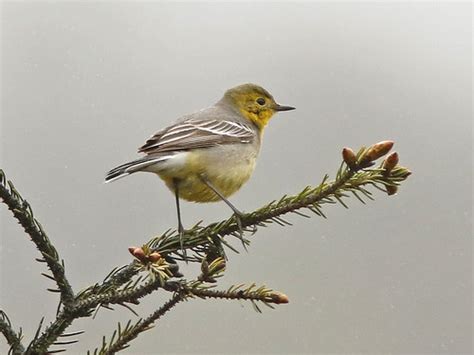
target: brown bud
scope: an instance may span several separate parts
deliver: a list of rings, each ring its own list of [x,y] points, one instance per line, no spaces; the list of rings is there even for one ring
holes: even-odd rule
[[[282,293],[278,293],[278,292],[272,294],[272,299],[274,303],[279,304],[285,304],[289,303],[289,299],[288,296]]]
[[[134,254],[135,249],[138,249],[136,248],[138,247],[132,246],[128,248],[128,250],[133,256]]]
[[[390,196],[396,194],[398,190],[398,187],[397,186],[389,185],[387,187],[386,185],[386,190],[388,195]]]
[[[157,261],[161,258],[161,255],[157,252],[153,252],[148,255],[148,260],[153,263]]]
[[[375,144],[368,148],[361,160],[360,164],[365,165],[370,162],[374,161],[388,153],[391,149],[393,147],[394,143],[393,141],[382,141],[380,142]]]
[[[357,159],[355,154],[351,148],[346,147],[342,149],[342,154],[344,162],[352,169],[356,167],[356,161]]]
[[[383,166],[382,166],[385,170],[385,174],[388,175],[389,175],[393,168],[397,165],[399,161],[399,157],[397,152],[393,152],[387,156],[383,163]]]
[[[132,254],[133,254],[134,258],[135,257],[142,262],[146,262],[148,259],[145,253],[142,248],[136,247]]]

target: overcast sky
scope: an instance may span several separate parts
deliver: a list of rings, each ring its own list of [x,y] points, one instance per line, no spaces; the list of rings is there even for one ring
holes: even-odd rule
[[[230,200],[243,211],[251,211],[269,201],[318,183],[326,172],[335,176],[343,146],[358,147],[386,139],[394,139],[403,164],[415,172],[393,198],[376,191],[376,201],[361,205],[355,198],[349,201],[349,211],[337,205],[326,209],[327,219],[288,216],[294,227],[273,226],[258,231],[247,253],[231,254],[222,288],[235,283],[263,283],[288,295],[291,303],[257,314],[247,302],[192,301],[179,305],[152,330],[140,336],[124,354],[158,353],[471,353],[472,347],[472,170],[471,3],[349,3],[337,2],[295,3],[47,2],[2,2],[0,166],[27,200],[66,262],[66,272],[76,290],[101,280],[112,268],[132,261],[127,250],[176,225],[173,195],[152,174],[138,174],[105,186],[102,178],[110,168],[137,157],[136,149],[152,134],[184,114],[212,105],[231,86],[251,81],[267,88],[281,104],[296,106],[296,111],[279,114],[269,124],[255,173],[247,185]],[[28,340],[42,317],[53,320],[58,297],[45,291],[52,283],[40,275],[46,267],[34,261],[38,253],[4,205],[0,207],[0,255],[1,281],[0,308],[6,310],[17,330],[21,325]],[[94,320],[80,320],[69,329],[87,331],[68,352],[80,354],[99,345],[103,334],[110,337],[118,322],[136,318],[124,308],[111,312],[102,310]],[[201,205],[182,203],[184,226],[227,218],[231,211],[222,203]],[[169,295],[157,293],[136,310],[144,317]],[[8,350],[2,338],[0,354]],[[187,270],[190,279],[196,270]]]

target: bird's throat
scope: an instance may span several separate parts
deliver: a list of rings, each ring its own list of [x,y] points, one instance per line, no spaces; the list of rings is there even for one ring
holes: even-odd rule
[[[245,117],[251,121],[261,130],[266,126],[273,115],[273,113],[269,111],[252,112],[244,110],[241,110],[241,112]]]

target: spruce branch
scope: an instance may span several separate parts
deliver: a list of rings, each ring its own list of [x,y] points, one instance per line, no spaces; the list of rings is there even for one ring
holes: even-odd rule
[[[22,334],[21,330],[17,333],[13,328],[9,318],[4,311],[0,310],[0,331],[6,339],[8,344],[10,345],[9,354],[15,355],[24,353],[24,348],[22,342],[21,343],[22,338]]]
[[[204,299],[211,298],[217,299],[238,300],[247,300],[251,301],[254,308],[257,312],[261,313],[261,310],[256,302],[261,302],[270,308],[274,307],[270,304],[285,304],[289,302],[288,297],[284,294],[268,288],[265,285],[258,287],[254,284],[247,286],[243,284],[237,285],[233,285],[227,290],[217,290],[206,287],[201,287],[194,283],[186,285],[184,288],[190,295]]]
[[[177,231],[169,230],[140,247],[132,247],[128,249],[135,259],[127,265],[115,268],[100,282],[94,284],[75,294],[66,278],[63,262],[38,221],[34,218],[32,209],[16,190],[11,182],[6,180],[4,173],[0,169],[0,197],[33,240],[43,257],[37,261],[45,262],[53,275],[41,274],[57,283],[57,289],[49,289],[62,295],[55,320],[43,329],[43,319],[26,351],[21,343],[22,334],[14,331],[6,315],[0,311],[0,330],[6,338],[11,347],[10,354],[34,354],[53,353],[65,351],[62,347],[78,341],[67,337],[78,335],[83,331],[66,333],[66,329],[78,318],[91,316],[101,307],[108,308],[112,305],[121,305],[134,312],[130,305],[138,304],[142,298],[159,289],[174,294],[170,300],[147,317],[132,325],[131,320],[123,329],[121,324],[109,342],[103,341],[102,347],[95,350],[94,354],[111,354],[126,348],[140,333],[148,329],[169,310],[181,301],[194,298],[210,299],[249,300],[257,311],[261,311],[258,305],[262,303],[272,308],[276,304],[288,303],[288,296],[263,286],[258,287],[254,284],[247,286],[235,285],[226,290],[215,290],[214,285],[224,272],[226,266],[225,247],[238,252],[225,237],[232,236],[240,238],[239,227],[243,228],[247,235],[256,233],[257,229],[272,223],[283,226],[292,224],[282,217],[290,212],[303,217],[310,217],[308,211],[322,217],[326,217],[322,210],[325,205],[339,203],[347,208],[346,199],[353,196],[363,203],[373,199],[371,187],[392,195],[397,192],[400,184],[411,174],[409,170],[398,165],[399,158],[396,152],[392,153],[377,167],[373,167],[376,160],[389,152],[393,145],[389,140],[361,149],[355,154],[349,147],[342,150],[343,161],[332,182],[327,175],[318,186],[305,188],[294,196],[285,196],[241,217],[241,225],[234,217],[204,226],[200,222],[185,232],[184,247],[190,251],[188,261],[201,263],[201,272],[193,281],[187,281],[180,272],[176,260],[184,260]],[[244,245],[248,245],[250,240],[244,239]],[[62,348],[50,350],[54,345]]]
[[[160,288],[170,292],[175,292],[178,288],[175,282],[167,282],[163,283],[159,278],[152,279],[143,284],[139,283],[144,279],[139,277],[135,280],[129,280],[122,289],[118,290],[114,289],[108,292],[96,292],[96,285],[93,286],[77,294],[72,306],[63,309],[52,323],[41,333],[38,331],[27,350],[25,354],[35,354],[49,352],[50,345],[66,345],[65,343],[58,342],[57,338],[66,336],[64,333],[68,327],[72,324],[75,319],[91,316],[98,307],[108,307],[113,304],[123,305],[126,306],[126,303],[138,304],[140,299]],[[136,268],[136,264],[132,263]]]
[[[88,354],[100,355],[113,354],[130,346],[130,342],[136,338],[139,334],[152,328],[154,323],[179,302],[192,298],[211,299],[244,300],[252,301],[251,302],[257,312],[262,312],[257,303],[259,301],[270,308],[274,308],[271,304],[284,304],[289,302],[288,297],[282,293],[274,291],[264,286],[258,287],[254,284],[246,287],[243,284],[231,286],[228,290],[214,290],[207,283],[214,283],[215,279],[221,276],[225,269],[225,262],[223,258],[218,258],[209,264],[203,262],[203,272],[196,280],[190,281],[182,280],[171,284],[171,287],[162,287],[166,290],[174,293],[172,298],[161,307],[144,319],[139,319],[133,326],[130,319],[123,329],[119,322],[118,328],[112,335],[110,340],[107,342],[104,336],[101,348],[96,348],[93,353],[88,352]]]
[[[88,350],[87,354],[102,355],[110,355],[130,347],[129,343],[136,338],[139,334],[152,328],[154,323],[178,303],[184,300],[187,296],[182,292],[176,292],[171,299],[158,309],[147,317],[143,319],[139,319],[134,325],[131,325],[131,319],[122,330],[120,322],[118,325],[118,329],[113,334],[109,342],[107,343],[104,336],[102,347],[95,349],[93,353]]]
[[[329,182],[327,174],[318,186],[314,187],[307,186],[298,194],[291,196],[285,196],[241,217],[241,226],[248,232],[255,233],[257,228],[273,223],[283,226],[292,224],[281,217],[291,212],[305,217],[309,216],[300,210],[305,209],[319,216],[326,218],[321,208],[327,204],[334,204],[338,202],[347,208],[344,199],[349,197],[348,193],[352,194],[360,201],[365,203],[364,198],[372,200],[372,193],[365,187],[374,187],[391,195],[397,188],[411,173],[408,169],[397,165],[398,159],[391,158],[390,170],[383,166],[387,162],[382,162],[378,168],[368,169],[374,165],[374,161],[387,153],[394,146],[392,141],[384,141],[365,148],[361,148],[356,156],[348,147],[343,149],[343,161],[334,181]],[[222,246],[230,246],[223,238],[229,235],[239,237],[239,226],[234,216],[224,221],[212,223],[202,228],[199,223],[184,233],[184,248],[192,250],[195,254],[188,257],[189,262],[201,262],[202,258],[211,251],[218,249],[223,253]],[[178,259],[183,259],[181,252],[179,236],[176,231],[167,231],[162,235],[154,238],[147,244],[150,248],[164,255],[171,254]]]
[[[53,352],[49,350],[50,346],[54,344],[61,335],[63,335],[66,329],[72,324],[74,320],[88,315],[86,314],[79,314],[68,312],[65,307],[57,316],[55,320],[41,333],[42,321],[35,335],[29,345],[24,354],[29,355],[41,354],[48,353]],[[53,350],[56,351],[64,351],[63,349]]]
[[[73,310],[79,312],[94,309],[99,306],[130,303],[135,304],[139,304],[139,299],[144,297],[161,288],[168,291],[175,291],[176,287],[174,282],[163,283],[163,281],[157,278],[144,283],[146,284],[130,287],[125,289],[97,295],[92,294],[83,300],[79,300]]]
[[[59,255],[56,249],[50,241],[46,233],[41,225],[36,218],[34,218],[32,209],[28,202],[24,200],[16,189],[11,181],[7,181],[4,172],[0,168],[0,197],[12,212],[15,217],[34,243],[42,255],[42,259],[38,261],[44,261],[50,270],[60,293],[61,302],[66,306],[70,305],[74,297],[73,291],[65,275],[64,262],[60,260]],[[54,292],[57,289],[49,289]]]

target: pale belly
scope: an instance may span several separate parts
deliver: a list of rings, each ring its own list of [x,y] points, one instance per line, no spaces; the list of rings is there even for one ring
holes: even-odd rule
[[[175,188],[174,181],[178,182],[179,197],[185,200],[197,202],[210,202],[219,201],[220,199],[207,185],[202,182],[201,176],[205,177],[221,194],[227,197],[239,190],[244,183],[248,181],[255,167],[258,150],[250,145],[239,147],[237,154],[235,147],[230,145],[217,148],[202,149],[191,152],[179,153],[174,157],[148,170],[158,174],[164,181],[170,190],[174,192]]]

